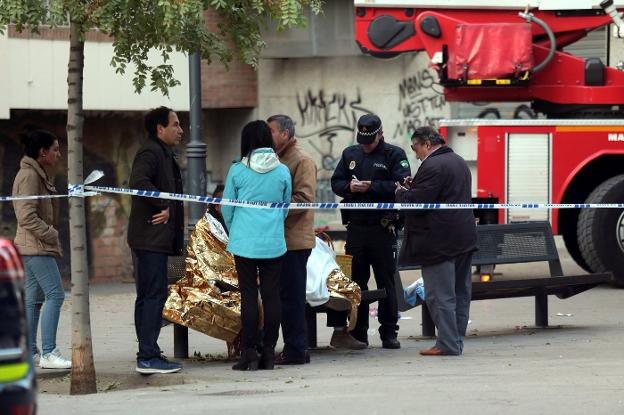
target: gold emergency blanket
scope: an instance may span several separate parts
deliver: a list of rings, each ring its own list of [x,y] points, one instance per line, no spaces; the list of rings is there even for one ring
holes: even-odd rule
[[[240,294],[233,256],[226,251],[227,236],[219,222],[207,212],[204,217],[198,222],[190,238],[185,261],[185,276],[169,287],[169,295],[163,311],[163,317],[168,320],[230,343],[235,341],[241,331],[240,304]],[[357,308],[361,300],[361,288],[347,277],[340,269],[335,269],[328,278],[327,285],[330,296],[327,307],[338,310],[350,310],[349,330],[355,326],[357,315]]]
[[[197,224],[190,238],[185,261],[185,276],[169,288],[169,295],[162,314],[168,320],[230,343],[234,341],[241,330],[240,307],[240,296],[233,256],[225,250],[227,243],[227,237],[221,225],[207,213]]]
[[[330,298],[326,306],[329,308],[340,311],[350,311],[348,331],[353,330],[357,321],[357,308],[361,301],[361,289],[358,284],[354,282],[338,268],[330,273],[327,281],[327,285],[330,296]]]

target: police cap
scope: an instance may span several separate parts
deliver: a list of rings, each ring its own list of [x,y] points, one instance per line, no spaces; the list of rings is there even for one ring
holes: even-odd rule
[[[380,119],[377,115],[371,114],[365,114],[359,118],[357,126],[357,142],[361,144],[371,144],[375,140],[376,136],[381,130],[382,124]]]

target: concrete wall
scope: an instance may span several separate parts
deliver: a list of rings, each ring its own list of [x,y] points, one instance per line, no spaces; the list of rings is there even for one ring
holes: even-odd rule
[[[336,198],[331,191],[329,180],[344,148],[354,143],[354,132],[358,118],[365,113],[376,113],[381,117],[387,142],[401,146],[406,150],[415,171],[417,164],[409,147],[409,133],[416,127],[424,125],[435,125],[438,119],[450,117],[450,107],[441,94],[442,88],[435,84],[437,76],[428,66],[428,58],[423,54],[404,55],[392,60],[380,60],[365,56],[355,56],[335,58],[281,59],[262,59],[259,68],[259,102],[258,113],[263,119],[274,113],[284,113],[290,115],[296,122],[296,135],[315,159],[319,169],[317,201],[332,201]],[[334,225],[339,223],[337,213],[317,213],[317,225]]]
[[[211,192],[216,184],[224,183],[229,169],[234,159],[240,156],[240,143],[241,131],[244,125],[250,121],[258,118],[258,114],[256,110],[251,108],[235,109],[204,110],[204,135],[207,146],[207,153],[208,191]]]
[[[10,101],[9,96],[6,92],[9,86],[9,74],[8,65],[2,64],[0,67],[0,91],[2,91],[0,94],[0,119],[6,119],[10,117]],[[8,47],[7,49],[8,39],[6,33],[0,35],[0,62],[8,62]]]
[[[267,44],[267,48],[262,51],[262,57],[269,58],[293,58],[359,56],[361,52],[354,40],[355,12],[352,0],[334,0],[324,2],[322,14],[315,15],[308,9],[304,10],[308,21],[306,27],[297,27],[278,31],[274,25],[270,24],[263,32],[263,37]]]
[[[1,61],[6,63],[0,73],[2,81],[7,86],[2,95],[8,96],[8,108],[13,109],[53,109],[62,110],[67,107],[67,70],[69,51],[69,43],[64,40],[30,39],[17,38],[4,38],[0,42],[0,58],[3,53],[12,58]],[[140,96],[134,92],[132,81],[133,68],[129,67],[125,75],[120,76],[109,63],[113,55],[112,42],[86,42],[85,47],[84,105],[85,110],[144,110],[160,105],[166,105],[186,112],[189,107],[188,78],[188,60],[184,54],[174,53],[171,60],[177,77],[181,85],[171,89],[169,98],[163,97],[160,92],[151,92],[148,85]],[[5,118],[10,114],[2,110],[3,102],[0,100],[0,117]],[[155,56],[151,63],[159,63]]]

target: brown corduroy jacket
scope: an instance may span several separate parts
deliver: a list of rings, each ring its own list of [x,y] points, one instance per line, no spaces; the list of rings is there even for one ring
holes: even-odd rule
[[[292,195],[291,202],[296,203],[311,203],[315,201],[317,168],[313,160],[298,143],[296,139],[292,138],[278,153],[280,161],[287,166],[291,174],[292,182]],[[288,250],[295,250],[312,249],[315,245],[314,222],[314,210],[290,210],[285,221],[285,237]]]
[[[62,256],[58,232],[52,225],[54,217],[52,199],[36,199],[28,200],[12,201],[17,219],[17,230],[14,242],[22,255]],[[35,160],[25,155],[20,162],[20,168],[14,181],[12,192],[13,196],[49,195],[56,192],[42,166]]]

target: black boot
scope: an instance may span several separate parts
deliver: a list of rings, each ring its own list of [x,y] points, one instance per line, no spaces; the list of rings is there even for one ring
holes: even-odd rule
[[[255,348],[250,348],[242,351],[241,356],[238,362],[232,366],[232,370],[239,370],[243,371],[245,370],[249,370],[253,371],[258,369],[259,359],[258,353]]]
[[[266,370],[273,370],[275,362],[275,348],[273,347],[266,346],[263,347],[260,359],[260,363],[259,368]]]

